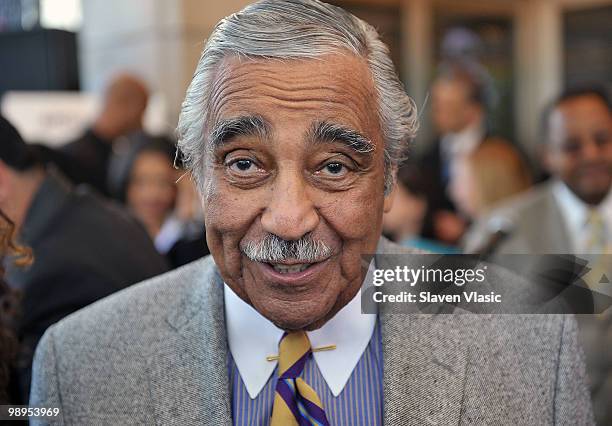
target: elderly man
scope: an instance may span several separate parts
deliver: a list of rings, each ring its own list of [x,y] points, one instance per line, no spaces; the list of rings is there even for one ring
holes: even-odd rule
[[[361,256],[368,253],[403,250],[380,238],[383,213],[391,208],[395,170],[415,129],[416,110],[397,79],[387,50],[372,27],[340,9],[315,0],[262,0],[221,21],[208,40],[185,101],[179,124],[180,146],[202,192],[210,257],[145,283],[92,306],[52,328],[38,348],[31,404],[61,407],[59,422],[86,424],[342,425],[495,423],[532,424],[591,424],[592,420],[573,319],[547,315],[533,322],[521,316],[482,319],[474,315],[362,315],[359,293],[366,276]],[[376,257],[376,267],[384,267],[384,258]]]

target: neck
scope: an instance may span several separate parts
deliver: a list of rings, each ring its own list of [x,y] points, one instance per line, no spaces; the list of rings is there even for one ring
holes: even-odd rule
[[[607,195],[607,193],[605,194],[601,194],[595,195],[588,197],[583,197],[577,194],[576,195],[578,198],[590,208],[597,208],[602,204],[605,199]]]
[[[121,117],[117,117],[116,113],[110,112],[103,112],[98,118],[93,125],[92,128],[96,135],[108,141],[112,141],[122,135],[129,133],[129,132],[138,130],[138,125],[134,124],[134,123],[130,125],[124,122],[122,123]]]
[[[162,220],[154,219],[144,219],[143,217],[142,222],[151,238],[153,241],[160,231],[163,224],[163,218]]]
[[[587,194],[581,193],[571,185],[566,182],[563,182],[564,186],[569,192],[571,194],[581,202],[585,204],[590,208],[596,208],[600,206],[604,202],[611,192],[609,187],[607,191],[599,193]]]
[[[455,133],[456,135],[461,134],[468,134],[466,133],[481,131],[479,130],[483,127],[482,122],[480,119],[474,119],[474,120],[468,123],[463,128],[456,132]]]

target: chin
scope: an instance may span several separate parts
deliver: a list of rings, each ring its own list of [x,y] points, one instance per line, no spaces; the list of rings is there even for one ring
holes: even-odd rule
[[[335,302],[331,304],[327,303],[322,304],[320,299],[309,302],[278,303],[273,306],[263,307],[258,307],[254,306],[260,313],[268,319],[276,326],[284,330],[303,330],[308,331],[317,329],[324,325],[337,311]]]
[[[275,326],[283,330],[288,331],[293,331],[302,330],[306,331],[311,329],[308,322],[304,322],[300,320],[286,319],[281,319],[278,321],[272,321]]]
[[[608,194],[610,190],[610,185],[590,185],[588,186],[583,186],[583,190],[578,194],[580,198],[584,201],[589,204],[596,205],[603,201]]]
[[[325,313],[318,312],[301,312],[294,310],[284,310],[281,312],[266,312],[264,316],[265,316],[279,328],[290,331],[291,330],[312,330],[320,328],[329,318],[329,312]]]

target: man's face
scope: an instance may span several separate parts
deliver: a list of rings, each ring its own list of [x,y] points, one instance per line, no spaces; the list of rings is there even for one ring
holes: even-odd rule
[[[431,91],[432,97],[432,118],[438,132],[442,134],[453,133],[457,133],[464,129],[474,121],[478,113],[477,108],[468,98],[468,91],[465,85],[458,81],[450,80],[438,80],[433,86]]]
[[[595,205],[602,201],[609,191],[612,184],[612,116],[603,102],[595,96],[587,95],[565,101],[554,110],[550,117],[549,124],[549,139],[545,154],[545,162],[551,174],[558,176],[580,198],[586,203]]]
[[[285,329],[317,329],[354,297],[364,279],[360,255],[374,252],[380,234],[383,210],[390,208],[390,199],[383,196],[384,181],[383,144],[377,112],[377,98],[369,69],[362,59],[346,54],[301,61],[250,60],[241,62],[236,58],[228,58],[219,67],[213,85],[207,134],[213,134],[205,170],[204,203],[208,245],[225,282],[243,299],[278,326]],[[263,260],[255,261],[252,247],[265,247],[261,243],[271,236],[282,242],[306,241],[310,246],[327,247],[308,258],[297,259],[289,257],[269,261],[270,250],[263,250]],[[300,257],[307,257],[306,251],[300,250]]]

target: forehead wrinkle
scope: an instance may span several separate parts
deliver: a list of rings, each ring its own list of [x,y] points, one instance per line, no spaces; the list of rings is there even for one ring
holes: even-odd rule
[[[338,74],[336,70],[332,70],[339,64],[334,60],[325,60],[321,57],[319,60],[309,59],[288,59],[284,60],[264,59],[252,59],[242,60],[231,56],[224,59],[218,66],[217,80],[221,81],[226,77],[236,77],[251,76],[256,73],[263,77],[268,77],[274,80],[278,80],[278,75],[284,76],[289,74],[293,74],[291,79],[287,82],[300,81],[309,82],[313,79],[312,75],[296,75],[291,71],[296,70],[305,65],[322,65],[320,71],[316,72],[314,77],[325,76],[339,78],[346,82],[351,83],[359,80],[349,77],[355,75],[355,72],[343,74]],[[371,72],[365,60],[355,57],[358,63],[362,65],[362,69],[371,79]],[[284,67],[281,74],[273,69],[279,66]],[[357,68],[351,67],[352,72]],[[328,55],[333,58],[335,55]]]
[[[273,109],[278,108],[292,113],[300,111],[314,113],[318,121],[335,117],[361,131],[373,126],[380,131],[380,123],[376,107],[369,107],[377,96],[369,68],[364,62],[364,78],[349,78],[356,73],[342,73],[334,72],[336,62],[323,69],[321,73],[313,72],[300,72],[298,68],[303,61],[296,61],[296,67],[287,66],[287,73],[273,70],[276,65],[290,64],[291,61],[258,60],[242,62],[230,57],[225,59],[214,81],[214,91],[209,99],[209,123],[215,123],[221,116],[249,115],[260,112],[260,103],[264,103]],[[378,135],[372,134],[374,140],[378,143]],[[349,65],[345,69],[355,69]]]
[[[275,107],[296,111],[312,110],[321,113],[345,114],[351,117],[355,116],[359,121],[368,122],[367,111],[355,96],[340,94],[331,90],[325,90],[322,94],[321,89],[307,93],[292,94],[285,91],[269,90],[269,86],[255,88],[250,87],[245,90],[241,87],[223,88],[219,91],[211,109],[219,115],[237,105],[239,110],[250,110],[257,111],[257,104],[250,108],[248,107],[253,104],[253,98],[261,102],[268,102]]]
[[[212,113],[209,122],[213,123],[217,121],[218,115],[227,101],[233,97],[235,97],[239,100],[248,99],[248,94],[244,92],[249,86],[247,81],[240,80],[235,84],[224,84],[224,79],[214,81],[214,89],[209,99],[208,110]]]
[[[246,82],[243,80],[239,80],[234,83],[228,81],[217,89],[212,99],[212,105],[219,106],[230,98],[235,97],[239,100],[251,98],[255,95],[279,100],[287,102],[315,102],[345,104],[353,104],[352,110],[357,106],[359,100],[366,101],[369,97],[366,92],[358,84],[355,88],[359,90],[349,91],[345,89],[330,87],[313,86],[311,81],[308,82],[309,86],[299,86],[288,84],[282,88],[278,81],[272,82],[260,82],[255,86],[250,82]]]
[[[341,93],[351,97],[360,96],[364,99],[370,99],[375,92],[369,68],[365,68],[361,71],[366,71],[366,79],[348,78],[349,72],[345,76],[334,71],[334,62],[320,72],[316,73],[310,73],[292,72],[292,70],[299,70],[300,65],[312,61],[295,61],[296,66],[291,66],[292,61],[252,60],[239,63],[237,58],[228,57],[220,65],[213,86],[220,88],[237,84],[240,88],[248,90],[249,88],[256,89],[259,85],[264,86],[268,89],[293,92],[328,89],[334,95]],[[286,69],[281,72],[276,71],[272,68],[279,65],[286,65]],[[254,80],[260,80],[257,85],[252,84]],[[315,63],[325,63],[321,61]]]

